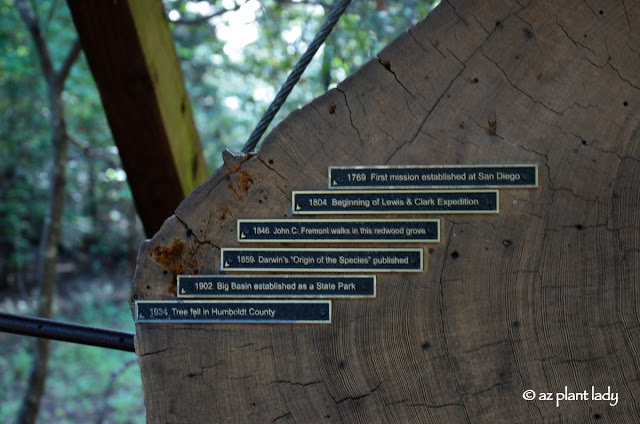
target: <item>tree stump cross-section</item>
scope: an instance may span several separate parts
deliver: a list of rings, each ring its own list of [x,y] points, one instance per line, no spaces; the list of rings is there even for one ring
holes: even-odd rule
[[[441,423],[586,422],[637,423],[640,419],[640,238],[638,208],[640,197],[640,3],[613,1],[498,1],[490,3],[463,0],[442,2],[427,18],[400,36],[348,80],[291,115],[268,136],[259,152],[247,156],[225,153],[224,165],[182,203],[159,232],[141,246],[131,293],[132,309],[135,301],[177,302],[178,275],[240,275],[257,285],[263,276],[298,274],[333,277],[357,276],[363,294],[375,279],[375,294],[340,298],[327,283],[322,301],[330,303],[330,323],[267,323],[137,322],[136,349],[140,359],[148,423],[244,422],[390,422]],[[393,192],[377,175],[378,188],[330,187],[329,169],[358,166],[511,165],[536,165],[538,178],[534,187],[484,188],[497,193],[500,208],[492,213],[384,212],[372,216],[365,211],[295,214],[295,197],[304,192],[368,191],[374,199]],[[418,224],[427,218],[438,221],[438,239],[406,242],[307,239],[302,241],[239,240],[238,226],[259,222],[291,229],[315,225],[301,220],[332,220],[336,228],[372,218]],[[224,264],[223,250],[242,248],[277,256],[320,250],[331,256],[335,250],[419,249],[423,268],[390,272],[368,267],[347,270],[290,268],[284,265],[258,270],[249,265]],[[247,290],[240,301],[275,301],[278,295],[253,296]],[[220,292],[201,301],[220,301]]]

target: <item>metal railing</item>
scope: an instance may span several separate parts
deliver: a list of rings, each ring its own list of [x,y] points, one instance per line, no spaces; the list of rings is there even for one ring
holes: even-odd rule
[[[135,352],[134,345],[134,333],[101,328],[72,323],[63,322],[49,319],[31,317],[11,314],[0,312],[0,331],[15,334],[50,339],[125,351],[130,352]]]

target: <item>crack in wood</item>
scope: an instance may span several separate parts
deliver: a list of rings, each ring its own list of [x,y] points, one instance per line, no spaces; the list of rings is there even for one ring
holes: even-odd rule
[[[355,126],[353,121],[352,112],[348,102],[346,92],[344,91],[339,87],[338,88],[337,86],[336,91],[341,93],[344,97],[345,105],[348,111],[349,119],[351,126],[356,132],[360,141],[364,143],[365,141],[362,137],[362,136],[359,129]]]
[[[191,230],[191,229],[184,220],[179,217],[176,212],[174,215],[177,221],[181,223],[189,233],[190,234],[196,239],[197,243],[201,245],[206,244],[211,246],[217,249],[220,249],[220,247],[212,242],[211,240],[207,239],[202,239],[202,240],[197,236],[195,232]]]
[[[490,62],[494,64],[497,69],[501,71],[504,76],[507,83],[517,91],[524,95],[526,97],[532,102],[541,106],[545,109],[557,115],[561,116],[563,115],[562,111],[558,111],[546,105],[541,101],[535,98],[530,94],[525,91],[516,85],[510,78],[504,69],[495,61],[488,56],[483,52],[480,53]]]
[[[348,396],[338,400],[336,402],[335,398],[334,400],[337,406],[338,405],[344,402],[350,401],[351,402],[356,402],[373,395],[374,394],[378,391],[381,385],[379,383],[377,386],[372,389],[368,392],[360,395],[354,396]]]

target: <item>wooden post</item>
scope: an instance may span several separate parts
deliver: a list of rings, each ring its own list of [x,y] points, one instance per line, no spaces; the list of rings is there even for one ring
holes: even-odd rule
[[[208,173],[181,73],[172,36],[165,17],[162,0],[122,1],[99,1],[67,0],[90,67],[99,89],[106,115],[123,163],[138,211],[148,236],[156,232],[187,194],[206,179]]]
[[[637,343],[640,338],[640,225],[637,218],[640,193],[640,58],[636,48],[640,33],[640,4],[628,2],[500,2],[446,1],[346,81],[289,117],[271,133],[256,156],[225,155],[225,163],[213,177],[188,197],[151,241],[142,244],[131,294],[131,308],[137,306],[136,349],[140,359],[148,422],[378,422],[425,423],[602,422],[633,423],[640,421],[640,366]],[[237,323],[253,319],[242,309],[267,310],[273,306],[250,296],[238,283],[261,274],[278,282],[297,273],[324,281],[324,274],[346,279],[348,274],[376,276],[376,297],[331,295],[331,323]],[[431,218],[440,220],[440,240],[399,242],[382,239],[327,243],[328,233],[306,241],[246,240],[269,232],[266,223],[254,232],[237,229],[249,219],[339,220],[330,225],[364,228],[370,218],[410,221]],[[177,274],[238,275],[226,292],[222,277],[203,277],[184,292],[216,296],[209,304],[177,303]],[[390,168],[352,172],[330,189],[329,166],[397,166],[454,165],[444,169],[395,170],[395,176],[383,176]],[[425,182],[450,181],[434,193],[404,194],[392,200],[387,182],[421,184],[423,173]],[[516,172],[498,169],[507,164],[537,165],[538,178],[518,187]],[[460,191],[484,189],[482,210],[453,211],[458,207],[475,207],[471,195]],[[371,183],[373,173],[377,186],[352,189],[369,193],[332,197],[346,192],[343,183]],[[448,202],[450,208],[429,213],[407,207],[429,207],[432,198]],[[466,169],[466,184],[452,171],[483,163],[497,167]],[[423,270],[416,269],[414,254],[391,249],[421,249]],[[380,268],[370,269],[367,257],[376,255],[385,248]],[[283,298],[298,303],[291,291],[271,286]],[[234,319],[235,323],[202,323],[208,310],[209,318]],[[334,260],[352,265],[322,269],[322,263]],[[229,304],[228,292],[239,294],[245,303]],[[329,191],[305,199],[297,191]],[[372,215],[382,204],[400,209]],[[282,319],[310,311],[307,304]],[[301,300],[324,301],[317,293]],[[306,249],[318,250],[315,264]],[[253,280],[252,292],[265,289]],[[500,205],[490,202],[495,189]]]

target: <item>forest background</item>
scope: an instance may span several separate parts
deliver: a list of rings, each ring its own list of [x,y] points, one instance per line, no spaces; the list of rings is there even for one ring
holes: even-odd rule
[[[213,172],[220,166],[224,149],[239,151],[277,91],[322,24],[333,4],[312,0],[235,0],[201,1],[164,0],[164,6],[173,36],[209,171]],[[55,266],[56,286],[51,315],[56,319],[126,331],[135,331],[127,300],[138,247],[145,238],[98,93],[82,52],[71,64],[60,93],[64,108],[68,148],[63,169],[67,178],[58,257]],[[0,0],[0,311],[34,316],[39,304],[38,273],[39,250],[45,219],[51,201],[54,149],[52,145],[52,113],[47,84],[33,40],[17,5],[27,6],[38,23],[54,64],[64,63],[77,37],[66,3],[59,0],[26,1]],[[145,422],[140,377],[135,354],[52,341],[47,381],[36,421],[64,423]],[[273,123],[327,91],[370,59],[386,44],[420,20],[439,2],[422,0],[354,0],[312,62]],[[13,422],[18,416],[33,360],[34,339],[0,333],[0,422]]]

